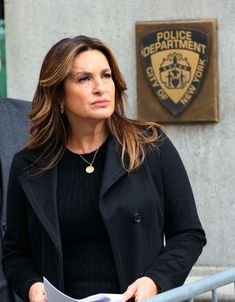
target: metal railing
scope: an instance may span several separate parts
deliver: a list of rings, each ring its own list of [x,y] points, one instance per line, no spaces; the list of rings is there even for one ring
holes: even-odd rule
[[[145,300],[145,302],[180,302],[184,301],[193,302],[196,297],[202,294],[206,293],[211,292],[211,301],[214,302],[218,301],[217,289],[231,283],[235,284],[235,268],[232,268],[219,273],[217,273],[211,276],[179,287],[165,292]],[[233,301],[235,301],[235,291],[233,294],[234,296]]]

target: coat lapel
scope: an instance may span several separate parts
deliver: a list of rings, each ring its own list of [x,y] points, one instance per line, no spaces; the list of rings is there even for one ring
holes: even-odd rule
[[[105,162],[102,181],[101,186],[101,196],[104,195],[107,190],[120,178],[127,172],[123,167],[121,159],[121,152],[120,147],[113,137],[111,135],[108,139],[107,149]]]
[[[59,225],[57,207],[57,167],[54,167],[53,169],[39,176],[33,176],[22,173],[19,177],[21,184],[34,211],[50,237],[60,252],[61,252],[61,246]],[[101,186],[100,195],[102,197],[108,189],[124,175],[128,172],[123,168],[120,151],[120,147],[113,137],[111,135],[108,139],[107,150]],[[37,157],[35,154],[30,152],[26,156],[27,161],[33,163]],[[40,167],[40,161],[36,164]]]
[[[57,209],[56,190],[57,192],[57,167],[55,167],[47,172],[41,175],[37,176],[28,175],[24,173],[19,176],[19,179],[27,197],[35,213],[44,227],[50,237],[60,252],[61,252],[61,246],[59,225]]]

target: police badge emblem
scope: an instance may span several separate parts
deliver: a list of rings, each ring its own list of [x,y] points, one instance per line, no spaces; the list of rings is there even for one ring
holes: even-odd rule
[[[154,94],[161,103],[172,115],[177,116],[185,110],[193,100],[198,93],[203,83],[203,80],[207,69],[209,53],[209,40],[207,34],[200,31],[183,28],[175,29],[165,29],[149,33],[141,38],[141,57],[145,75],[151,87]]]

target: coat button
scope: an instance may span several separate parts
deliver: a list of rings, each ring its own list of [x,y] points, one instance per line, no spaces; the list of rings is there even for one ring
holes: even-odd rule
[[[141,217],[140,213],[135,213],[134,216],[134,222],[136,223],[140,223],[141,221]]]

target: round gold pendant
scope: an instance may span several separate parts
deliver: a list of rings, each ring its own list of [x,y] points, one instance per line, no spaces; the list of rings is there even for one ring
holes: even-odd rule
[[[91,165],[90,165],[86,167],[85,171],[89,174],[94,172],[94,167]]]

